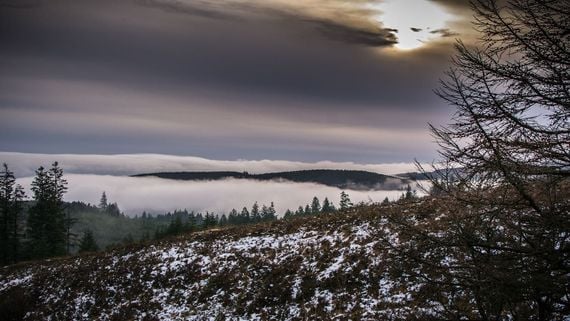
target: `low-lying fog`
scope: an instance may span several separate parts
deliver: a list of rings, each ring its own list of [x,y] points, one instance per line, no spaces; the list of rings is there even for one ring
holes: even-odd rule
[[[417,171],[416,166],[412,163],[359,164],[351,162],[341,162],[323,161],[310,163],[282,160],[215,160],[191,156],[181,156],[157,154],[92,155],[78,154],[44,154],[5,152],[0,152],[0,165],[3,161],[8,164],[17,177],[34,176],[34,171],[40,166],[48,167],[56,160],[67,174],[127,175],[158,172],[195,171],[231,171],[255,173],[261,173],[315,169],[332,169],[361,170],[385,174],[393,174]]]
[[[68,181],[68,192],[65,196],[65,200],[70,201],[78,200],[97,205],[104,190],[110,202],[117,202],[121,210],[126,214],[132,216],[140,214],[144,211],[155,213],[163,213],[185,208],[189,210],[202,211],[209,211],[217,213],[228,213],[233,207],[239,210],[246,205],[249,209],[256,200],[260,205],[274,202],[279,216],[287,209],[295,210],[298,206],[308,204],[315,195],[322,202],[326,196],[338,207],[341,189],[312,183],[302,183],[229,179],[217,181],[179,181],[148,177],[138,177],[80,174],[68,174],[64,176]],[[402,190],[390,191],[360,191],[346,190],[353,202],[381,202],[386,196],[390,199],[397,199],[402,194]],[[29,188],[34,177],[19,178],[17,182],[25,187],[27,195],[31,195]]]

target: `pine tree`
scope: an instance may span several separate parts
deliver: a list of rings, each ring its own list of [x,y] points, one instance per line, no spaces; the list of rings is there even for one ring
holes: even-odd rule
[[[273,202],[272,201],[269,207],[268,207],[265,205],[262,206],[261,215],[261,220],[264,221],[270,221],[276,219],[276,214],[275,207]]]
[[[302,206],[301,207],[300,205],[295,213],[296,216],[304,216],[305,214],[305,212]]]
[[[220,227],[221,226],[226,226],[228,223],[228,219],[226,215],[224,214],[222,214],[220,218],[218,223]]]
[[[118,217],[122,216],[122,214],[116,202],[113,203],[109,204],[108,204],[106,208],[106,213],[111,216]]]
[[[105,190],[104,192],[103,190],[98,208],[105,212],[106,210],[107,212],[108,202]]]
[[[53,256],[62,255],[66,253],[66,228],[65,215],[63,205],[63,196],[67,190],[67,182],[63,177],[63,170],[59,167],[56,161],[47,172],[43,167],[38,168],[31,188],[34,195],[35,204],[30,208],[28,220],[30,254],[32,258],[43,258]]]
[[[319,199],[315,196],[312,201],[311,206],[311,213],[314,215],[319,214],[321,211],[321,207]]]
[[[233,225],[234,225],[238,224],[239,220],[239,215],[236,209],[234,208],[229,212],[228,217],[228,224]]]
[[[212,213],[206,212],[202,226],[205,230],[206,229],[217,226],[218,220],[214,213]]]
[[[334,205],[325,197],[322,207],[321,212],[325,214],[331,213],[335,211]]]
[[[274,220],[278,217],[276,217],[276,212],[274,202],[271,202],[268,210],[268,214],[269,220]]]
[[[80,241],[79,247],[79,251],[80,253],[85,252],[94,252],[99,250],[99,248],[97,244],[92,231],[90,230],[86,230],[83,235],[83,236]]]
[[[344,191],[342,191],[340,195],[340,208],[341,210],[345,210],[353,206],[353,204],[350,199],[348,194]]]
[[[307,204],[305,207],[304,211],[304,215],[310,215],[312,214],[311,207]]]
[[[251,219],[249,211],[246,207],[243,207],[243,208],[240,214],[239,219],[239,224],[247,224],[249,223]]]
[[[171,221],[166,231],[166,234],[169,235],[175,235],[180,234],[183,230],[184,226],[182,222],[181,217],[178,215],[177,215],[174,220]]]
[[[259,206],[257,202],[256,201],[253,205],[250,213],[251,219],[254,223],[261,221],[261,214],[259,208]]]
[[[295,214],[289,209],[287,209],[284,214],[283,218],[285,219],[289,219],[293,217]]]
[[[25,195],[22,187],[15,184],[15,176],[8,168],[8,164],[3,164],[3,170],[0,174],[0,263],[14,263],[19,259],[20,253],[19,253],[21,238],[21,225],[22,201]]]
[[[269,214],[269,210],[267,206],[264,203],[261,208],[261,221],[267,221],[268,219]]]
[[[385,197],[383,201],[382,200],[381,205],[389,205],[390,203],[390,199],[389,201],[388,197]]]

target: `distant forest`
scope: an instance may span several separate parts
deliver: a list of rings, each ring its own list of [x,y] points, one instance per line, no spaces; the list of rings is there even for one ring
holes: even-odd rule
[[[401,189],[411,182],[412,179],[385,175],[366,171],[318,169],[319,170],[306,170],[270,173],[258,174],[251,174],[247,172],[218,171],[210,172],[162,172],[133,175],[133,177],[157,177],[166,179],[183,180],[219,180],[228,178],[241,179],[249,179],[262,181],[277,180],[285,180],[295,182],[317,183],[342,189],[363,190],[388,190]]]
[[[16,183],[15,176],[5,163],[0,171],[0,265],[14,263],[25,260],[33,260],[99,250],[144,241],[228,226],[254,224],[281,219],[288,220],[308,216],[333,214],[351,208],[353,204],[347,192],[341,191],[338,207],[326,197],[321,201],[315,196],[305,205],[301,205],[296,209],[288,209],[282,213],[277,213],[273,201],[268,204],[259,204],[255,202],[249,207],[245,206],[240,210],[233,209],[227,213],[199,212],[182,210],[161,214],[143,212],[133,217],[124,215],[117,204],[109,201],[104,191],[97,206],[78,201],[70,202],[63,201],[63,196],[67,191],[67,182],[63,176],[63,171],[56,161],[50,168],[39,167],[32,185],[32,199],[27,199],[22,187]],[[416,199],[416,194],[409,185],[402,191],[401,200]],[[304,172],[290,172],[288,177],[308,177],[299,174],[330,172],[332,171],[306,171]],[[274,174],[252,175],[243,172],[241,177],[258,176],[266,179],[279,176]],[[220,177],[228,177],[222,174],[231,172],[215,173]],[[391,203],[387,198],[382,203]],[[322,175],[323,180],[330,176]],[[346,171],[333,171],[341,173]]]

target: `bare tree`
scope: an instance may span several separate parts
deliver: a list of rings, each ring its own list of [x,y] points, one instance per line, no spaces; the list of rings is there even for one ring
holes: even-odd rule
[[[453,61],[453,67],[437,92],[439,96],[457,108],[453,123],[447,127],[431,127],[440,147],[440,152],[445,160],[465,169],[464,173],[471,183],[475,182],[480,186],[495,186],[497,182],[509,183],[536,211],[542,211],[530,191],[534,179],[547,177],[553,180],[570,177],[570,1],[515,0],[502,7],[494,0],[473,0],[472,5],[475,12],[475,26],[482,36],[482,43],[478,47],[470,48],[460,41],[457,45],[457,54]]]
[[[421,296],[427,302],[439,302],[444,308],[443,318],[494,320],[561,320],[570,313],[568,274],[570,269],[570,0],[513,0],[506,2],[494,0],[472,0],[476,29],[480,32],[482,41],[474,47],[458,41],[452,66],[436,94],[457,108],[451,125],[430,128],[439,144],[444,166],[437,171],[444,176],[443,180],[432,179],[439,194],[447,194],[440,201],[437,215],[425,215],[421,220],[397,217],[393,220],[406,241],[396,250],[402,273],[415,276],[426,285]]]

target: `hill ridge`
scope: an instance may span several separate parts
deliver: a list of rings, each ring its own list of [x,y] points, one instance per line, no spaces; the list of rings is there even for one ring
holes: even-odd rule
[[[252,174],[247,172],[227,171],[184,171],[147,173],[131,175],[133,177],[157,177],[166,179],[183,180],[218,180],[230,178],[239,179],[249,179],[261,181],[278,180],[283,180],[301,183],[315,183],[335,187],[342,189],[363,190],[387,190],[400,189],[406,184],[410,183],[411,179],[360,170],[324,169],[310,169],[308,170],[286,171]]]

